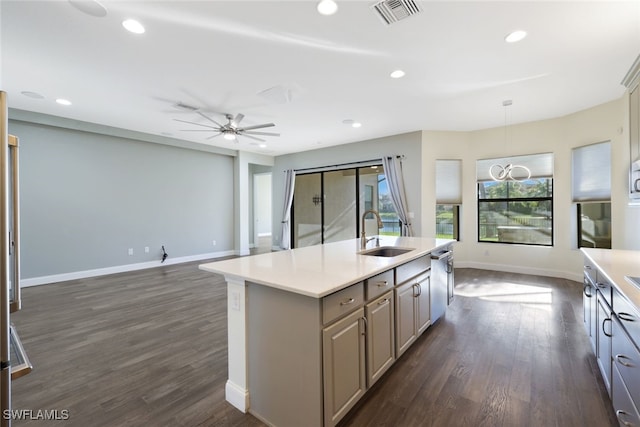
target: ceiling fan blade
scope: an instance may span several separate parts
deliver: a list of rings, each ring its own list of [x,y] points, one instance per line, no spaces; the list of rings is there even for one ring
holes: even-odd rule
[[[220,132],[216,134],[206,138],[208,140],[212,139],[219,136],[223,134],[224,133]]]
[[[262,142],[266,142],[266,140],[249,135],[248,135],[245,133],[241,133],[240,136],[253,139]]]
[[[217,131],[218,130],[211,128],[213,129],[182,129],[179,131],[184,131],[188,132],[192,131],[193,132],[210,132],[213,130]]]
[[[216,127],[199,123],[188,121],[177,119],[173,119],[176,121],[182,122],[183,123],[192,124],[194,125],[206,127],[210,129],[219,129]]]
[[[238,113],[232,121],[236,128],[238,127],[240,123],[243,119],[245,116],[242,114]]]
[[[257,129],[276,126],[275,125],[274,123],[265,123],[267,124],[262,124],[245,127],[237,130],[242,131]]]
[[[219,127],[223,127],[223,125],[222,125],[213,119],[211,118],[199,111],[194,111],[198,114],[205,119],[210,121],[215,124]]]
[[[272,136],[280,136],[280,134],[279,133],[265,132],[247,131],[245,132],[241,132],[242,135],[253,135]]]

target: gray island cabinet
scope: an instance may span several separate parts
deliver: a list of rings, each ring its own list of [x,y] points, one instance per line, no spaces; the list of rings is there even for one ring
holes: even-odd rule
[[[267,424],[280,427],[295,426],[332,426],[338,423],[367,391],[432,322],[430,315],[430,287],[448,285],[430,282],[431,252],[449,247],[454,241],[445,239],[381,236],[379,245],[412,249],[406,253],[391,257],[362,255],[358,239],[203,264],[200,269],[223,274],[227,280],[229,357],[229,376],[226,386],[226,399],[243,412],[249,412]]]
[[[640,251],[581,248],[584,258],[583,317],[585,327],[595,354],[598,366],[620,425],[625,426],[640,426]]]

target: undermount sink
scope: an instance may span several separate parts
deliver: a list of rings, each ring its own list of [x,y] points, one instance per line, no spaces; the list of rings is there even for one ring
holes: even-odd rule
[[[364,251],[360,252],[361,255],[377,256],[382,257],[394,257],[414,250],[414,248],[403,248],[388,246],[384,247],[379,247]]]

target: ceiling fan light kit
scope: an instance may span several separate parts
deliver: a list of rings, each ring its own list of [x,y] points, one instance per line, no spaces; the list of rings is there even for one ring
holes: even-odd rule
[[[255,130],[275,126],[275,123],[267,123],[242,127],[240,125],[245,116],[240,113],[234,116],[231,114],[223,114],[227,121],[224,125],[211,117],[198,110],[193,111],[212,124],[206,124],[178,119],[173,120],[201,127],[201,129],[184,129],[181,131],[190,132],[214,132],[214,134],[206,138],[208,140],[222,135],[224,139],[231,141],[239,142],[238,137],[249,138],[264,143],[265,140],[256,136],[280,136],[279,133],[257,131]]]

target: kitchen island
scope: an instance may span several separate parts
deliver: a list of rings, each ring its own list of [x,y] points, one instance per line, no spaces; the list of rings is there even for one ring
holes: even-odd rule
[[[335,425],[370,387],[435,319],[430,318],[430,306],[440,299],[430,295],[431,287],[448,285],[430,283],[431,252],[449,248],[454,240],[429,238],[381,236],[368,243],[366,250],[362,251],[360,239],[355,239],[204,264],[199,268],[224,275],[227,282],[229,375],[225,391],[227,400],[243,412],[248,411],[271,426],[321,426]],[[376,249],[377,244],[381,247],[403,248],[408,251],[394,256],[376,256],[365,253]]]

